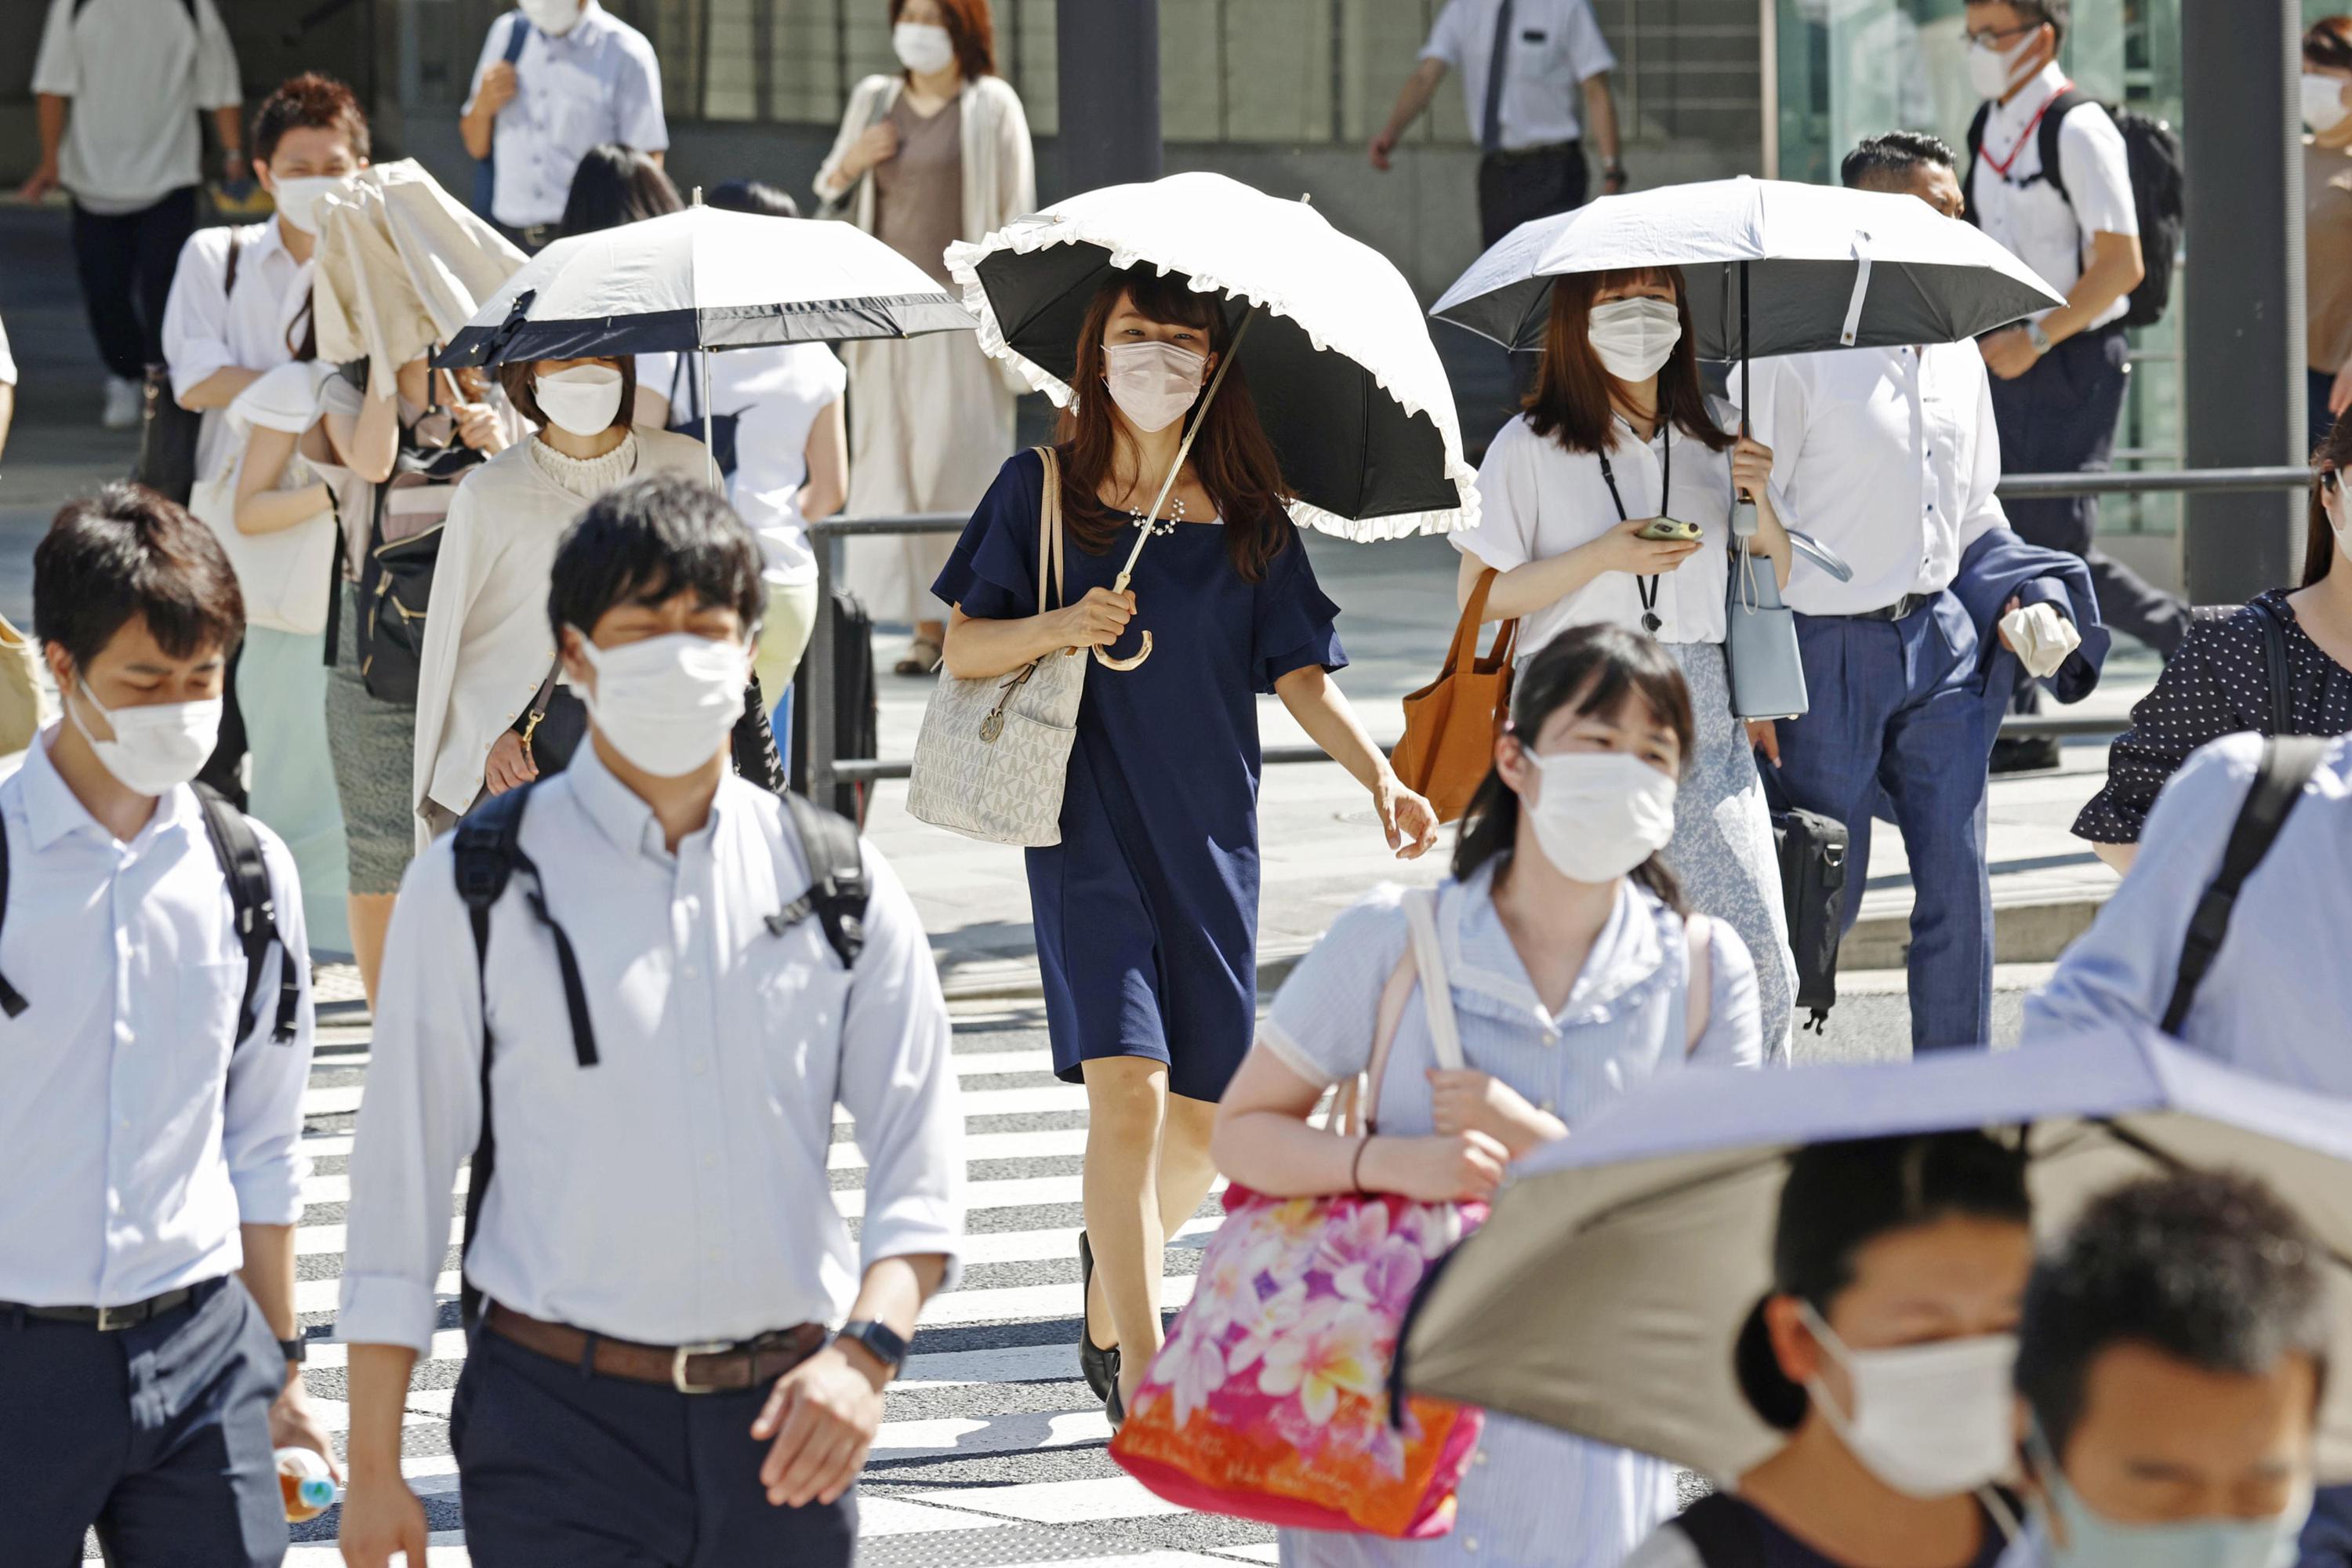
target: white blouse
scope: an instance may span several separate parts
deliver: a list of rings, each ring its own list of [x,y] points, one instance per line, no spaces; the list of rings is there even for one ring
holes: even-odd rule
[[[1732,486],[1728,448],[1717,453],[1668,424],[1663,437],[1643,444],[1620,417],[1608,463],[1629,521],[1665,516],[1703,527],[1703,547],[1656,581],[1657,638],[1666,643],[1721,643],[1724,639]],[[1482,514],[1475,527],[1451,535],[1454,547],[1501,571],[1562,554],[1601,536],[1622,521],[1597,454],[1570,452],[1554,437],[1538,437],[1524,415],[1507,425],[1491,442],[1478,476]],[[1571,626],[1604,621],[1643,630],[1642,579],[1632,574],[1608,571],[1585,587],[1524,618],[1517,648],[1521,663]],[[1672,494],[1664,495],[1662,451],[1670,458]]]
[[[479,795],[489,746],[520,716],[544,680],[557,651],[546,608],[552,563],[562,531],[587,505],[583,497],[562,485],[534,456],[535,437],[509,447],[469,473],[452,499],[438,553],[420,667],[412,801],[420,816],[419,847],[426,841],[420,817],[428,801],[462,815]],[[637,457],[631,478],[667,474],[702,476],[706,465],[701,443],[665,431],[640,428],[633,433]]]

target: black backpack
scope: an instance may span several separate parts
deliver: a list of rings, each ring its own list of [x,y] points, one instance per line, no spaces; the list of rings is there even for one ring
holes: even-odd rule
[[[518,872],[526,879],[524,898],[538,924],[546,929],[555,948],[577,1063],[581,1068],[593,1068],[599,1060],[585,991],[571,940],[547,906],[541,871],[520,846],[520,834],[532,787],[529,784],[487,799],[458,823],[454,847],[456,884],[468,913],[483,1002],[484,1028],[479,1075],[479,1134],[471,1163],[461,1245],[461,1265],[472,1244],[496,1162],[491,1092],[492,1037],[487,1017],[487,953],[491,911]],[[810,889],[764,921],[771,935],[781,936],[805,920],[815,918],[844,971],[852,971],[865,942],[864,921],[870,893],[856,825],[788,793],[781,796],[812,876]],[[469,1279],[461,1279],[461,1314],[469,1329],[478,1316],[480,1293]]]
[[[2234,821],[2219,869],[2200,897],[2189,923],[2177,965],[2175,985],[2160,1025],[2166,1034],[2176,1037],[2225,938],[2239,892],[2276,839],[2317,769],[2335,742],[2332,738],[2281,735],[2265,739],[2259,769]]]
[[[180,406],[173,391],[168,364],[158,363],[146,365],[143,377],[141,436],[131,478],[184,507],[189,501],[195,479],[203,413]],[[224,279],[224,300],[232,297],[238,275],[242,240],[237,229],[231,226]]]
[[[295,1037],[300,984],[297,965],[302,959],[284,949],[276,921],[274,893],[258,838],[245,814],[206,785],[194,784],[212,848],[225,876],[247,967],[238,1016],[239,1026],[231,1048],[249,1036],[258,1022],[257,993],[264,961],[273,944],[284,954],[272,1038],[278,1044],[289,1044]],[[12,1019],[25,1014],[30,1003],[5,976],[0,976],[0,1010]],[[5,920],[8,876],[8,854],[5,832],[0,832],[0,920]]]
[[[834,654],[834,757],[846,759],[875,757],[878,752],[878,696],[872,645],[874,620],[856,595],[836,591],[830,605],[819,606],[819,615],[830,615]],[[813,664],[804,658],[793,675],[793,712],[790,739],[792,786],[803,793],[809,788],[807,740]],[[862,782],[837,783],[830,808],[862,823],[871,786]]]
[[[2168,306],[2174,267],[2185,227],[2184,158],[2180,141],[2168,123],[2122,104],[2103,105],[2125,140],[2146,275],[2131,293],[2120,326],[2139,328],[2160,321]],[[2042,172],[2033,178],[2045,180],[2072,205],[2060,166],[2059,132],[2066,115],[2091,99],[2070,85],[2046,105],[2037,129]],[[1969,165],[1963,183],[1967,216],[1976,222],[1975,177],[1991,104],[1981,105],[1966,136]]]
[[[1836,977],[1849,891],[1850,836],[1844,825],[1834,818],[1802,809],[1789,809],[1772,814],[1790,942],[1795,962],[1797,982],[1795,1006],[1810,1011],[1807,1026],[1825,1034],[1826,1017],[1837,1000]]]

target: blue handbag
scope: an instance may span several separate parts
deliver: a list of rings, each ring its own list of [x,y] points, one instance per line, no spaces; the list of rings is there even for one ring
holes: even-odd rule
[[[1781,720],[1801,717],[1809,710],[1809,695],[1795,626],[1795,613],[1783,604],[1771,562],[1748,553],[1744,545],[1759,528],[1754,502],[1740,499],[1733,505],[1727,590],[1725,652],[1733,713],[1742,720]],[[1851,569],[1832,552],[1809,538],[1790,530],[1796,549],[1843,582],[1851,576]]]

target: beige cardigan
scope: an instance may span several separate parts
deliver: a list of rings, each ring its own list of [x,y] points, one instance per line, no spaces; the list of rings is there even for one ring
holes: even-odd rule
[[[421,846],[426,841],[423,808],[431,801],[462,816],[479,794],[489,746],[520,716],[544,679],[557,650],[546,611],[551,566],[562,533],[589,504],[559,486],[532,460],[527,437],[476,468],[457,487],[442,532],[420,663],[413,787]],[[672,473],[700,479],[708,469],[701,443],[667,431],[639,427],[635,479]]]
[[[959,92],[962,165],[961,239],[972,242],[1035,208],[1034,164],[1029,128],[1017,93],[1001,78],[992,75],[968,79]],[[891,111],[902,89],[902,78],[878,74],[863,79],[852,93],[835,144],[817,174],[814,188],[822,201],[836,200],[850,189],[838,173],[850,148],[866,129]],[[857,181],[850,216],[869,235],[876,227],[876,186],[869,174]]]

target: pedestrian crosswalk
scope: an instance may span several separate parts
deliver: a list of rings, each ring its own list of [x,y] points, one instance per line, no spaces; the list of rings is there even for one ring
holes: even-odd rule
[[[1066,1568],[1117,1562],[1120,1568],[1195,1568],[1275,1561],[1270,1531],[1241,1521],[1187,1513],[1147,1493],[1108,1458],[1108,1424],[1076,1370],[1077,1262],[1085,1121],[1083,1091],[1055,1080],[1040,1015],[994,1005],[958,1016],[955,1058],[966,1124],[970,1241],[963,1286],[929,1307],[860,1488],[860,1563],[872,1568],[1006,1568],[1051,1561]],[[347,1424],[344,1346],[331,1337],[349,1194],[348,1160],[369,1057],[365,1024],[322,1019],[306,1110],[305,1147],[314,1162],[298,1238],[298,1308],[311,1347],[305,1377],[338,1443]],[[448,1271],[438,1280],[444,1319],[413,1384],[404,1429],[404,1469],[425,1501],[432,1532],[428,1568],[468,1564],[446,1416],[465,1352],[456,1302],[459,1197],[453,1195]],[[1170,1242],[1166,1301],[1172,1310],[1188,1299],[1202,1245],[1217,1224],[1215,1197]],[[831,1161],[837,1203],[854,1226],[863,1212],[865,1163],[838,1115]],[[333,1514],[298,1528],[288,1568],[325,1568],[336,1563]]]

